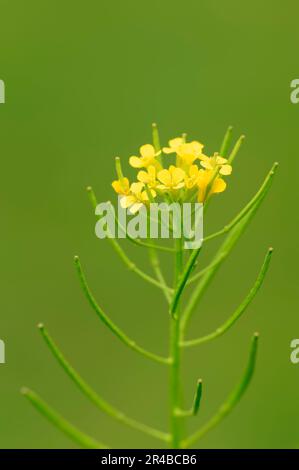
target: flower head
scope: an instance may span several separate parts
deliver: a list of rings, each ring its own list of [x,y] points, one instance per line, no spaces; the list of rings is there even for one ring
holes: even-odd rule
[[[121,178],[112,182],[112,186],[116,193],[120,195],[125,195],[129,194],[130,190],[130,184],[128,178],[124,177]]]
[[[199,171],[200,171],[197,165],[193,164],[195,165],[191,165],[188,172],[185,177],[185,185],[187,189],[191,189],[195,187],[197,184],[198,179],[199,175]]]
[[[131,156],[129,160],[130,165],[134,168],[146,168],[151,165],[155,166],[155,168],[160,169],[161,169],[161,165],[157,159],[156,158],[160,153],[161,152],[156,152],[154,146],[150,144],[146,144],[140,147],[140,157],[135,156]]]
[[[216,153],[214,153],[213,157],[211,157],[203,156],[201,160],[201,166],[208,170],[214,170],[218,169],[220,174],[223,175],[230,175],[232,171],[232,168],[230,164],[228,164],[228,160],[220,156]]]
[[[184,179],[185,181],[185,172],[180,168],[178,168],[173,165],[171,165],[168,170],[166,169],[159,171],[157,177],[161,184],[157,184],[157,189],[164,191],[173,190],[177,190],[183,188],[185,184]]]
[[[231,175],[232,167],[228,160],[217,153],[209,157],[203,153],[204,145],[196,140],[187,143],[185,135],[169,140],[168,146],[162,148],[163,156],[160,157],[161,151],[156,149],[160,147],[158,135],[152,134],[155,145],[145,144],[140,147],[140,156],[131,156],[128,161],[132,167],[137,169],[137,181],[130,184],[128,178],[124,178],[119,157],[116,158],[116,164],[117,180],[113,181],[112,185],[117,194],[121,196],[121,207],[129,208],[132,213],[136,212],[142,207],[157,197],[161,200],[176,199],[193,202],[196,196],[199,202],[205,203],[212,194],[223,192],[226,188],[226,183],[222,177]],[[163,168],[163,163],[169,154],[175,154],[175,164]],[[154,126],[155,132],[157,132],[156,126]]]
[[[139,181],[147,185],[148,185],[149,188],[155,188],[157,184],[156,176],[157,172],[155,166],[151,165],[147,167],[147,171],[142,170],[138,172],[137,177],[138,181]]]
[[[169,143],[169,147],[163,147],[163,151],[165,154],[178,153],[180,146],[184,143],[184,139],[181,137],[177,137],[179,138],[176,138],[169,140],[168,145]]]
[[[163,152],[167,154],[173,153],[177,153],[177,166],[181,167],[182,169],[187,170],[193,164],[195,160],[200,159],[202,156],[203,144],[197,141],[193,141],[188,143],[182,138],[176,138],[169,141],[169,147],[164,147]]]

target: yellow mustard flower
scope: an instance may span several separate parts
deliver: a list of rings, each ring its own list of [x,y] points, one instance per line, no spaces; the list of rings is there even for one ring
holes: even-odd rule
[[[169,140],[168,145],[169,143],[169,147],[163,147],[163,151],[165,154],[178,153],[180,146],[184,143],[184,139],[181,137],[177,137],[179,138],[176,138]]]
[[[149,201],[149,197],[147,192],[144,188],[144,184],[141,182],[136,182],[131,184],[129,193],[121,198],[120,202],[121,208],[129,208],[131,213],[134,214],[139,211],[142,206]],[[151,195],[153,198],[157,195],[153,189],[150,189]]]
[[[185,185],[187,189],[191,189],[195,187],[197,184],[198,177],[199,175],[199,171],[200,171],[197,165],[191,165],[189,169],[188,173],[185,177]]]
[[[206,170],[200,169],[198,172],[197,181],[198,189],[199,187],[198,194],[198,202],[204,203],[208,196],[210,196],[215,193],[219,193],[223,192],[226,188],[226,183],[221,177],[216,177],[212,183],[214,175],[214,170]],[[211,187],[207,194],[207,189],[212,181]]]
[[[151,165],[155,166],[155,168],[160,169],[161,169],[161,165],[157,159],[155,158],[162,152],[156,152],[154,146],[150,144],[146,144],[140,147],[140,157],[135,156],[131,156],[129,160],[130,165],[134,168],[141,168],[145,167],[146,168]]]
[[[173,165],[171,165],[168,170],[164,169],[158,172],[157,177],[161,184],[159,184],[155,187],[163,191],[172,190],[177,190],[183,188],[185,184],[185,172],[180,168],[178,168]]]
[[[232,171],[232,167],[229,163],[228,165],[228,160],[222,157],[216,153],[215,152],[213,157],[211,157],[203,156],[201,160],[201,166],[208,170],[214,170],[218,168],[221,175],[230,175]]]
[[[121,178],[112,182],[112,186],[116,193],[122,195],[128,195],[130,191],[130,184],[128,178],[124,177]]]
[[[138,172],[137,177],[138,181],[139,181],[147,185],[148,185],[149,188],[155,188],[157,184],[156,176],[157,172],[155,166],[151,165],[149,167],[148,165],[147,171],[142,170]]]
[[[188,142],[190,143],[185,142],[183,138],[176,138],[169,141],[169,147],[164,147],[162,151],[166,154],[177,153],[177,165],[183,169],[187,171],[189,166],[193,164],[195,160],[202,158],[202,153],[204,145],[197,141]]]

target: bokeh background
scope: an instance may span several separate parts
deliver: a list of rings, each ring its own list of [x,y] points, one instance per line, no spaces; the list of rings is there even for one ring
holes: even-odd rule
[[[263,288],[240,321],[224,336],[208,344],[189,350],[184,356],[184,379],[186,402],[191,401],[197,376],[204,379],[204,395],[200,415],[189,424],[193,431],[212,415],[240,377],[247,359],[250,337],[256,329],[261,335],[256,375],[246,395],[228,418],[197,445],[208,448],[273,448],[299,447],[298,366],[290,363],[290,341],[299,335],[298,304],[297,187],[299,106],[290,103],[290,82],[299,74],[296,47],[298,40],[298,2],[215,0],[88,1],[29,0],[25,2],[1,0],[0,77],[6,84],[6,104],[0,106],[1,138],[1,298],[0,336],[6,343],[7,364],[0,366],[0,448],[49,448],[74,447],[73,443],[39,415],[19,393],[21,385],[28,385],[83,430],[117,448],[157,447],[160,443],[125,427],[96,410],[78,391],[54,360],[36,329],[36,323],[42,321],[75,367],[104,397],[134,417],[164,429],[168,426],[168,380],[166,368],[146,360],[126,348],[103,326],[87,303],[80,289],[72,261],[73,254],[79,254],[92,288],[107,313],[132,337],[145,346],[162,354],[167,352],[168,315],[162,294],[125,269],[107,241],[99,241],[94,234],[94,217],[85,192],[86,185],[93,185],[100,201],[114,197],[110,184],[114,176],[114,155],[125,159],[151,138],[151,122],[158,122],[163,143],[183,132],[205,143],[208,151],[217,150],[227,125],[235,125],[235,137],[244,132],[247,138],[236,162],[227,192],[214,200],[205,223],[206,233],[219,228],[235,214],[255,192],[274,160],[280,162],[279,174],[266,201],[208,290],[190,326],[190,338],[209,332],[224,320],[244,297],[254,281],[268,246],[273,245],[275,249],[271,268]],[[146,253],[125,243],[124,247],[141,266],[147,267]],[[209,246],[203,258],[203,264],[209,260],[218,242]],[[163,257],[167,273],[171,272],[172,260]]]

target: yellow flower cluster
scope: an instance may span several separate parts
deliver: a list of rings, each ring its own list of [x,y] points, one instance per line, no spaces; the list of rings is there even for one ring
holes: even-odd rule
[[[112,185],[117,194],[122,196],[120,203],[123,208],[130,208],[130,213],[136,213],[143,205],[155,200],[160,197],[168,201],[188,202],[195,201],[205,203],[212,194],[223,192],[227,188],[223,177],[231,174],[232,168],[228,161],[217,153],[212,156],[206,156],[203,152],[204,145],[197,141],[186,142],[184,137],[178,137],[169,141],[167,146],[157,151],[152,144],[146,144],[140,147],[140,156],[131,156],[129,162],[132,167],[138,169],[137,181],[130,184],[128,178],[123,176],[119,166],[118,180],[113,181]],[[175,155],[174,165],[169,162],[164,168],[162,162],[167,163],[171,154]]]

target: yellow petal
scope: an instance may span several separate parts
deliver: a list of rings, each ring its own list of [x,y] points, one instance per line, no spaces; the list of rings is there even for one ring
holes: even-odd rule
[[[192,141],[191,144],[193,148],[194,153],[197,154],[201,154],[204,147],[205,146],[201,143],[197,141]]]
[[[192,165],[189,170],[189,175],[190,177],[194,177],[198,175],[198,170],[199,172],[197,165]]]
[[[184,187],[185,186],[185,182],[181,182],[181,183],[176,184],[178,185],[173,186],[173,189],[180,189]]]
[[[227,164],[228,165],[223,165],[219,171],[220,174],[225,175],[230,175],[232,172],[232,166]]]
[[[216,159],[216,164],[219,165],[223,165],[227,163],[227,159],[223,158],[224,157],[217,156]]]
[[[116,180],[112,182],[112,186],[116,193],[121,194],[125,194],[129,192],[129,182],[128,178],[124,177],[119,180]]]
[[[125,196],[120,199],[120,204],[122,208],[127,208],[129,207],[136,202],[136,198],[132,196]]]
[[[119,180],[116,180],[112,182],[112,186],[115,191],[117,194],[121,194],[122,192],[122,190]]]
[[[139,157],[133,156],[131,156],[129,160],[129,164],[134,168],[142,168],[144,166],[142,161]]]
[[[168,147],[163,147],[162,149],[163,153],[167,154],[171,154],[172,153],[176,151],[172,148]]]
[[[213,184],[212,188],[211,193],[219,193],[223,192],[226,188],[227,184],[226,183],[223,179],[219,178],[216,178]]]
[[[173,186],[177,186],[185,177],[185,173],[182,169],[174,167],[173,171],[172,172],[172,182]]]
[[[156,190],[157,189],[161,191],[164,191],[168,189],[165,185],[161,184],[160,184],[156,186]]]
[[[142,203],[138,202],[134,203],[130,208],[130,212],[133,214],[134,214],[140,210],[140,209],[143,205]]]
[[[178,147],[183,143],[183,138],[179,137],[177,138],[172,139],[168,142],[169,146],[170,147],[165,147],[164,146],[163,151],[165,154],[169,154],[172,153],[177,152]]]
[[[131,184],[130,191],[135,195],[137,195],[141,193],[144,187],[144,183],[140,182],[135,182]]]
[[[140,147],[140,153],[142,157],[146,158],[150,158],[155,156],[155,150],[152,144],[146,144]]]
[[[156,170],[155,166],[151,165],[148,168],[148,173],[150,177],[150,178],[154,180],[156,176]]]
[[[160,182],[164,184],[166,186],[170,186],[171,184],[171,175],[169,171],[165,169],[164,169],[160,171],[157,176]]]
[[[207,159],[203,160],[200,162],[201,166],[208,170],[212,170],[213,168],[212,163],[211,165],[210,159],[205,160]]]
[[[141,182],[146,184],[149,183],[150,179],[149,174],[145,171],[141,170],[143,171],[139,171],[137,175],[137,179]]]

